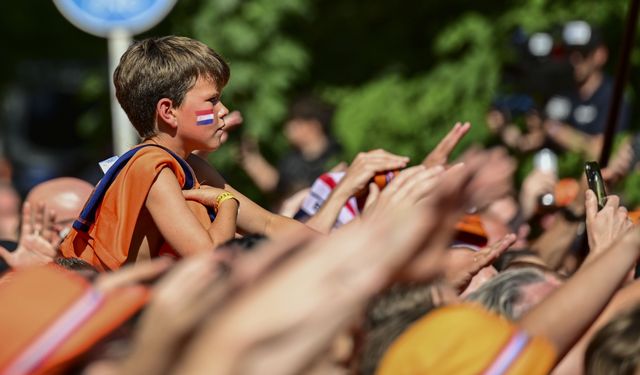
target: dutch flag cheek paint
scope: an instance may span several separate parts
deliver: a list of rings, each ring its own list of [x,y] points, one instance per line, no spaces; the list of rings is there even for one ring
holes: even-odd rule
[[[214,120],[214,113],[212,109],[208,109],[208,110],[197,111],[195,112],[196,116],[196,124],[199,125],[209,125],[213,124]]]

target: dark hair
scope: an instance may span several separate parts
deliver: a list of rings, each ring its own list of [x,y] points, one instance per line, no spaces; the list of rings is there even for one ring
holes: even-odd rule
[[[598,331],[591,341],[585,353],[585,366],[586,374],[634,375],[640,364],[640,304],[632,309],[619,315],[608,323]]]
[[[68,270],[74,271],[86,278],[92,281],[99,273],[97,269],[87,262],[79,258],[71,257],[57,257],[52,261],[56,264]]]
[[[431,285],[414,285],[412,286],[396,286],[372,300],[367,308],[366,315],[365,329],[359,363],[359,373],[365,375],[374,374],[382,357],[394,341],[413,323],[429,312],[435,307],[431,295]]]
[[[290,120],[297,119],[312,120],[316,120],[321,124],[323,132],[326,134],[330,134],[330,130],[333,113],[333,108],[325,102],[314,96],[305,95],[299,97],[295,100],[290,108],[288,118]]]
[[[249,234],[239,238],[234,238],[226,242],[219,247],[223,249],[228,248],[235,249],[239,250],[243,252],[248,252],[254,249],[258,245],[267,240],[266,236],[259,234]]]
[[[229,66],[216,52],[201,42],[190,38],[174,36],[167,36],[159,38],[150,38],[139,41],[130,46],[121,58],[113,77],[117,99],[141,137],[147,137],[155,135],[157,131],[155,126],[156,104],[162,98],[169,98],[176,107],[180,106],[186,94],[195,84],[200,77],[212,80],[220,91],[227,84],[230,74]]]

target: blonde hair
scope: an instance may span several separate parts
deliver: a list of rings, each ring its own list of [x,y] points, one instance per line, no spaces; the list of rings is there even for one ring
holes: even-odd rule
[[[198,78],[202,77],[212,80],[220,91],[227,84],[230,74],[229,66],[216,52],[203,43],[187,37],[171,36],[144,39],[131,45],[123,55],[113,77],[117,99],[140,136],[144,138],[156,134],[157,130],[155,124],[156,106],[158,101],[163,98],[169,98],[176,107],[180,106],[186,94],[195,84]]]

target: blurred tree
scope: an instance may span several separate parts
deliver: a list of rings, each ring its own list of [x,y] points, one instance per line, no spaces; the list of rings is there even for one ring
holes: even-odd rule
[[[401,2],[371,1],[365,6],[354,1],[334,0],[286,0],[275,2],[267,0],[215,0],[204,2],[189,0],[177,8],[174,29],[205,41],[229,60],[232,68],[232,79],[225,93],[225,101],[230,107],[242,110],[245,115],[245,130],[259,137],[265,151],[275,160],[285,149],[280,130],[289,99],[298,91],[314,90],[338,107],[333,128],[345,147],[345,158],[349,159],[358,151],[379,147],[410,156],[417,162],[457,120],[470,121],[475,125],[465,142],[486,143],[488,139],[484,117],[492,99],[506,88],[501,75],[506,64],[514,59],[513,46],[508,43],[516,26],[529,33],[550,28],[555,24],[574,19],[583,19],[601,26],[611,50],[609,69],[613,73],[628,0],[562,0],[510,0],[473,2],[453,0],[445,2],[408,0]],[[233,146],[227,146],[214,156],[214,162],[229,174],[236,175],[238,168],[233,168]],[[566,155],[561,161],[561,172],[577,175],[581,172],[580,160],[574,155]],[[633,73],[640,67],[640,53],[633,54]],[[640,76],[632,73],[632,95]],[[180,13],[180,7],[191,11]]]

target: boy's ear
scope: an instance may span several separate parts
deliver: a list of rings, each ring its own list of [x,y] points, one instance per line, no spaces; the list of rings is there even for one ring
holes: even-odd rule
[[[175,115],[175,109],[172,100],[167,98],[162,98],[157,102],[156,109],[157,117],[167,124],[172,127],[177,127],[177,119]]]

